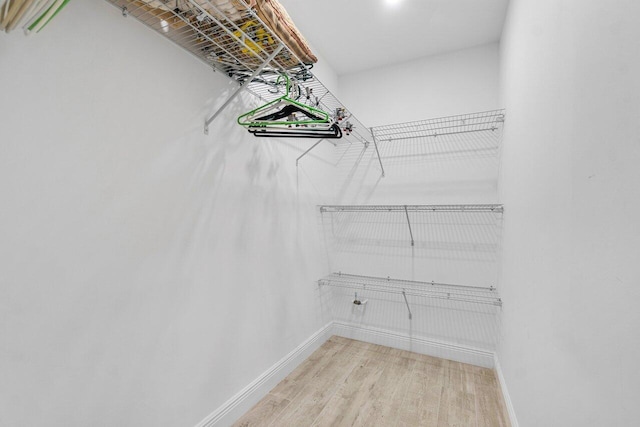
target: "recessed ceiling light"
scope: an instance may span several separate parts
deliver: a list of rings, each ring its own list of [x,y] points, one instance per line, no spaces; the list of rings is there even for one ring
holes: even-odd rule
[[[384,3],[389,7],[395,7],[399,5],[402,1],[403,0],[384,0]]]

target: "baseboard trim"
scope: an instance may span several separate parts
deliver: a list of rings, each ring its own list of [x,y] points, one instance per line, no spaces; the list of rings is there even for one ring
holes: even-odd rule
[[[510,421],[512,427],[519,427],[514,408],[510,398],[499,360],[496,354],[494,363],[495,369],[498,379],[505,404]]]
[[[332,321],[319,330],[248,385],[195,426],[198,427],[221,427],[230,425],[245,413],[261,399],[274,387],[326,341],[332,334]]]
[[[333,334],[348,338],[386,346],[456,361],[490,368],[494,368],[494,353],[490,351],[429,339],[410,335],[394,331],[347,323],[334,321],[333,324]]]

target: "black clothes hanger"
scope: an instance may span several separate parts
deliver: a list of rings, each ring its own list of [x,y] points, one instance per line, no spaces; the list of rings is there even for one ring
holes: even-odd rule
[[[255,121],[273,121],[278,120],[282,118],[288,117],[297,112],[301,113],[313,120],[324,120],[324,118],[314,114],[313,113],[294,104],[287,104],[284,108],[271,114],[265,116],[254,118]]]
[[[257,137],[285,137],[308,138],[338,139],[342,137],[342,132],[340,128],[337,124],[333,123],[329,128],[300,127],[284,128],[254,127],[248,128],[248,131]]]

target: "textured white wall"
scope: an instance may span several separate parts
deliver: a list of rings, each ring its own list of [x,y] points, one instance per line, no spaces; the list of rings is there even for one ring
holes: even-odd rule
[[[502,43],[502,93],[508,117],[505,127],[501,196],[505,206],[504,255],[501,285],[504,298],[504,339],[498,355],[520,426],[636,426],[640,415],[637,403],[640,394],[640,372],[637,361],[640,350],[640,312],[636,304],[640,299],[638,253],[640,230],[637,223],[640,204],[640,128],[637,121],[640,114],[640,28],[637,23],[640,12],[640,3],[631,0],[597,1],[512,0]]]
[[[0,424],[68,426],[168,426],[194,425],[324,325],[312,284],[323,272],[315,205],[330,196],[331,144],[321,145],[295,169],[295,160],[312,142],[269,141],[252,137],[235,124],[235,117],[248,107],[240,100],[214,122],[209,136],[202,135],[203,120],[233,89],[226,79],[133,19],[123,19],[119,11],[104,1],[72,2],[42,33],[26,38],[21,34],[0,35],[0,73],[3,91],[0,101],[0,267]]]
[[[428,57],[362,72],[339,76],[339,87],[342,101],[351,109],[366,126],[377,126],[500,108],[498,93],[499,83],[499,48],[497,43]]]

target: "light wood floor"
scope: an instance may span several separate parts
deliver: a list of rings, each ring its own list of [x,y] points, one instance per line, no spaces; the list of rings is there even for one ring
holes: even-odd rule
[[[498,383],[493,370],[334,336],[325,343],[248,412],[237,421],[234,426],[384,426],[446,426],[501,427],[510,425]]]

